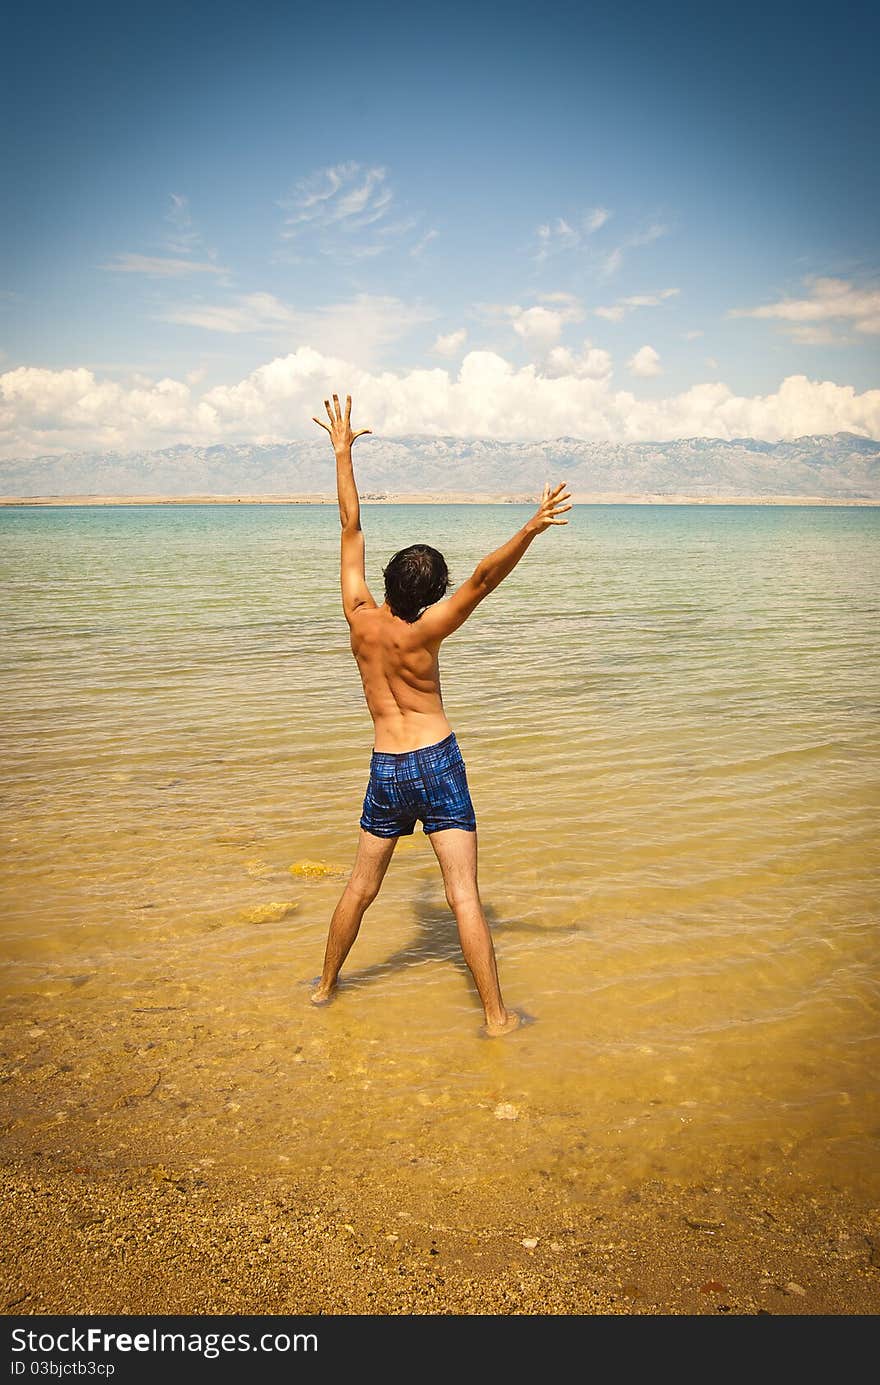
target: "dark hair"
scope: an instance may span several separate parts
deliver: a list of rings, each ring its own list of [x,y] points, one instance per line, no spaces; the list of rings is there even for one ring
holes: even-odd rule
[[[426,544],[414,544],[396,553],[384,569],[385,598],[393,614],[409,623],[417,621],[423,610],[443,597],[450,583],[446,561],[440,552]]]

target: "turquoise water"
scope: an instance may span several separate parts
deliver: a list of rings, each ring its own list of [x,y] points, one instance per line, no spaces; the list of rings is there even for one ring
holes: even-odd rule
[[[446,710],[466,756],[480,830],[481,890],[495,933],[505,998],[537,1018],[498,1056],[478,1038],[479,1010],[463,972],[431,847],[421,837],[401,844],[348,965],[349,984],[328,1012],[310,1014],[301,984],[318,972],[328,919],[353,856],[372,735],[338,599],[338,522],[333,506],[225,506],[0,509],[3,616],[4,947],[7,958],[6,1061],[19,1074],[2,1089],[23,1153],[62,1127],[58,1155],[88,1146],[95,1161],[187,1153],[224,1161],[346,1160],[352,1139],[381,1161],[424,1139],[451,1141],[479,1177],[487,1119],[509,1105],[521,1166],[648,1171],[784,1160],[792,1177],[876,1186],[878,967],[876,895],[880,510],[845,507],[577,506],[568,527],[541,535],[516,571],[445,646],[441,660]],[[397,548],[422,539],[444,550],[456,583],[528,516],[527,506],[364,506],[368,579],[379,596],[382,565]],[[146,1106],[115,1108],[111,1099],[132,1056],[163,1079]]]

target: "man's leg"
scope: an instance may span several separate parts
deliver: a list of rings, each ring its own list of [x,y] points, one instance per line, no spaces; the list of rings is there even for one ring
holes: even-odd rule
[[[455,916],[463,955],[472,975],[484,1008],[487,1033],[493,1037],[509,1032],[520,1024],[520,1016],[506,1009],[501,995],[493,943],[480,899],[477,878],[477,833],[462,829],[450,828],[429,833],[430,840],[441,867],[447,901]]]
[[[323,1005],[330,997],[336,985],[338,974],[357,936],[364,913],[378,893],[397,843],[398,837],[380,837],[361,829],[358,850],[352,873],[331,919],[322,974],[317,988],[311,995],[312,1004]]]

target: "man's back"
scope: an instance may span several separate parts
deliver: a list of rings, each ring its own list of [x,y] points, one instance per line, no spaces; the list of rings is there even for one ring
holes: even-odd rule
[[[350,625],[352,650],[358,665],[368,707],[375,727],[374,748],[378,751],[397,753],[434,744],[449,734],[450,728],[443,708],[439,669],[439,649],[441,636],[424,615],[412,624],[392,614],[386,603],[380,606],[363,605],[354,612]]]

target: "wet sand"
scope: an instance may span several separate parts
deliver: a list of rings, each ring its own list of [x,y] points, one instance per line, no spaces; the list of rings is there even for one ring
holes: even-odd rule
[[[477,1194],[442,1186],[413,1193],[404,1180],[388,1185],[374,1182],[366,1168],[356,1184],[319,1173],[306,1177],[212,1174],[203,1169],[165,1166],[106,1174],[18,1164],[4,1173],[2,1304],[6,1314],[324,1314],[873,1315],[880,1309],[880,1210],[857,1206],[843,1193],[789,1197],[773,1178],[743,1188],[645,1183],[613,1198],[577,1200],[551,1185],[510,1189],[504,1176]]]

